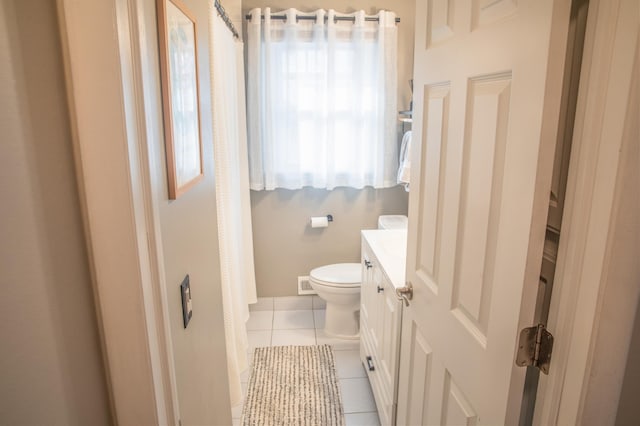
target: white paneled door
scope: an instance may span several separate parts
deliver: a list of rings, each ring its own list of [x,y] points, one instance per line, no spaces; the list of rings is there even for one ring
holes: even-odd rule
[[[412,161],[407,278],[414,287],[413,299],[403,314],[397,424],[402,425],[497,425],[517,423],[525,373],[514,364],[519,328],[533,309],[535,289],[527,288],[537,285],[541,258],[558,114],[570,1],[530,0],[417,0],[416,5],[416,30],[414,87],[414,138]]]

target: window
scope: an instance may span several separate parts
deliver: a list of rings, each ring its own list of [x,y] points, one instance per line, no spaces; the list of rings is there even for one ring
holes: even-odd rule
[[[331,189],[340,186],[382,188],[396,185],[397,163],[396,118],[397,65],[395,14],[381,11],[376,22],[366,21],[363,11],[350,15],[340,15],[322,10],[307,15],[291,8],[285,12],[286,20],[275,20],[267,10],[254,9],[251,13],[253,17],[248,26],[248,109],[251,188],[256,190],[281,188],[296,189],[307,186]],[[353,16],[355,21],[335,21],[336,16]],[[316,19],[296,19],[305,15]],[[264,21],[258,18],[262,12],[265,16]]]

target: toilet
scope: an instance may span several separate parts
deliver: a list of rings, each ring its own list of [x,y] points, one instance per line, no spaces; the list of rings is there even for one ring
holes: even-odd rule
[[[328,336],[346,339],[359,339],[359,315],[361,276],[361,263],[338,263],[315,268],[309,273],[309,282],[313,289],[317,292],[319,297],[326,301],[325,332]]]
[[[319,267],[312,270],[309,275],[309,281],[311,286],[326,303],[326,311],[324,331],[328,336],[345,339],[359,339],[359,325],[360,291],[362,274],[361,263],[339,263]],[[398,215],[381,215],[378,220],[378,229],[407,229],[407,216]]]
[[[378,229],[407,229],[408,225],[408,217],[404,215],[381,215],[378,219]]]

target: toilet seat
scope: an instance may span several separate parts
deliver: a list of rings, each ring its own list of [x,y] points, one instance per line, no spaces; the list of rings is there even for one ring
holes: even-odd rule
[[[343,288],[356,288],[361,286],[361,264],[357,263],[340,263],[323,266],[313,269],[308,276],[310,280],[317,284],[330,287]]]

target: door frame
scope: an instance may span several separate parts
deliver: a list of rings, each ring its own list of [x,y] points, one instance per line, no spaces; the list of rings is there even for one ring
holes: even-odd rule
[[[180,419],[170,325],[158,207],[154,195],[147,140],[153,133],[153,113],[145,98],[146,91],[152,90],[142,76],[157,69],[157,64],[150,64],[141,50],[145,39],[143,18],[156,9],[145,9],[145,2],[138,0],[111,0],[95,1],[57,0],[75,162],[105,369],[114,423],[122,425],[152,424],[177,425]]]
[[[147,148],[147,124],[143,75],[148,68],[140,49],[142,21],[145,13],[149,13],[138,0],[111,0],[99,2],[80,2],[73,0],[57,0],[76,165],[105,365],[113,414],[117,424],[178,424],[179,415],[158,214],[153,195]],[[595,327],[599,325],[598,309],[607,285],[601,278],[608,264],[607,254],[613,227],[620,161],[619,150],[623,139],[601,138],[603,123],[621,131],[625,120],[616,120],[602,99],[629,84],[631,68],[620,61],[620,52],[630,47],[616,45],[617,12],[623,0],[591,0],[577,118],[569,179],[564,237],[560,245],[557,290],[552,300],[549,328],[557,337],[550,375],[540,381],[535,424],[572,424],[579,419],[586,390]],[[602,76],[608,76],[607,85],[602,84]],[[578,327],[590,323],[587,331]],[[608,75],[615,66],[616,76]],[[626,29],[634,24],[625,20]],[[597,249],[585,251],[587,245]]]
[[[617,336],[628,346],[632,331],[628,324],[614,324],[600,316],[603,302],[611,290],[606,279],[611,259],[609,255],[617,223],[616,210],[620,197],[632,194],[622,194],[621,169],[623,165],[620,153],[625,143],[625,132],[633,84],[633,60],[638,48],[638,22],[640,14],[629,13],[625,6],[630,8],[628,0],[591,0],[589,6],[584,52],[567,189],[567,197],[558,256],[558,263],[547,328],[555,335],[555,343],[549,376],[541,376],[533,424],[580,424],[589,386],[589,379],[594,359],[595,341],[599,327],[622,328]],[[599,393],[614,400],[607,407],[612,416],[616,414],[618,397],[619,393],[625,366],[621,365],[613,373],[620,380],[612,380],[607,388],[599,389]],[[615,301],[617,309],[632,313],[636,311],[637,299],[623,296]],[[610,355],[612,361],[617,358]]]

